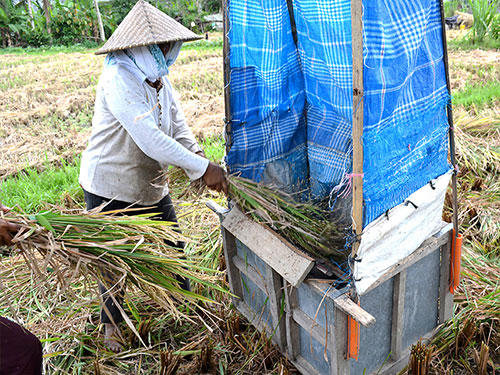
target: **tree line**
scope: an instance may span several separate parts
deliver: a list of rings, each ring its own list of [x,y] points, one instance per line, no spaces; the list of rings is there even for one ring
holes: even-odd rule
[[[136,0],[112,0],[106,1],[88,0],[0,0],[0,25],[1,47],[19,46],[24,47],[30,46],[37,47],[48,45],[66,45],[81,44],[92,46],[108,38],[136,2]],[[220,0],[149,0],[149,2],[196,32],[200,31],[204,15],[220,11]]]

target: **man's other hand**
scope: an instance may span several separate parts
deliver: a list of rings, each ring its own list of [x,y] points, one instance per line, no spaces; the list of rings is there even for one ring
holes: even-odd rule
[[[215,190],[219,192],[223,191],[226,195],[228,192],[228,188],[224,170],[218,165],[212,162],[210,162],[204,175],[203,174],[203,179],[208,188]]]
[[[13,234],[17,233],[18,229],[19,231],[19,226],[2,219],[0,219],[0,246],[5,246],[3,245],[11,246],[12,244],[12,240]]]

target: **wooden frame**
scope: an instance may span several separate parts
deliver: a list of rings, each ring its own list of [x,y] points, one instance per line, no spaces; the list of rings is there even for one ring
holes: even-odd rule
[[[346,359],[347,339],[347,317],[352,316],[366,328],[378,330],[374,317],[349,299],[348,289],[339,290],[332,288],[325,292],[326,284],[315,281],[307,281],[296,288],[254,253],[248,259],[244,259],[236,246],[245,246],[231,233],[226,228],[222,227],[227,270],[231,290],[236,296],[233,300],[236,308],[260,331],[265,331],[303,374],[325,374],[317,367],[318,363],[311,359],[308,350],[301,346],[300,336],[306,334],[322,345],[326,345],[326,352],[328,356],[329,375],[353,375],[358,370],[352,370],[354,361]],[[390,300],[392,304],[390,323],[390,361],[383,366],[382,374],[395,374],[407,364],[409,353],[409,347],[403,347],[404,318],[412,306],[406,306],[405,293],[409,288],[406,284],[407,272],[416,264],[425,259],[439,259],[439,273],[436,277],[438,290],[439,299],[435,323],[429,332],[422,332],[422,338],[431,337],[438,323],[451,317],[453,306],[453,296],[449,292],[449,266],[451,235],[451,224],[443,224],[441,231],[425,241],[415,252],[386,273],[381,281],[371,290],[375,291],[390,282],[393,286]],[[298,290],[307,284],[307,289],[300,293],[313,293],[327,311],[325,323],[319,324],[314,315],[303,310],[304,302],[298,299]],[[261,293],[267,298],[269,315],[268,320],[262,319],[262,311],[256,311],[248,300],[254,293]],[[229,211],[211,202],[209,206],[218,213],[222,221],[229,215]],[[242,276],[252,282],[256,289],[247,292],[242,282]],[[258,266],[252,263],[255,256],[263,262]],[[361,350],[360,360],[365,357]],[[428,293],[424,289],[418,293]],[[282,309],[283,303],[285,307],[284,313]]]
[[[363,227],[363,163],[364,157],[362,140],[363,132],[364,110],[364,104],[363,97],[364,93],[363,70],[363,43],[362,0],[351,0],[352,47],[352,60],[353,64],[352,68],[353,80],[353,109],[352,132],[353,152],[352,179],[352,195],[353,203],[352,210],[353,226],[357,239],[353,244],[352,249],[352,257],[356,255],[360,242],[359,242]]]

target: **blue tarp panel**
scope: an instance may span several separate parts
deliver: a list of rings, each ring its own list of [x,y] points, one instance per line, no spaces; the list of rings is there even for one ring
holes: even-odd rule
[[[294,43],[286,0],[229,0],[229,35],[230,47],[232,132],[227,161],[232,172],[241,172],[243,177],[266,182],[274,180],[268,176],[278,171],[286,176],[273,179],[282,183],[287,190],[307,190],[311,199],[327,198],[335,187],[347,183],[352,164],[352,68],[350,0],[293,0],[293,9],[297,32],[297,44]],[[446,88],[439,0],[365,0],[363,13],[364,31],[364,219],[365,225],[389,209],[403,202],[405,198],[433,179],[447,171],[448,127],[445,108],[450,98]]]

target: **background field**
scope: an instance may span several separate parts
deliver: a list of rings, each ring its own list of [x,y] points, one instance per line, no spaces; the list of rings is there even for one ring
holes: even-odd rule
[[[215,295],[222,304],[208,307],[211,314],[193,310],[190,305],[180,307],[191,317],[192,321],[176,321],[165,315],[139,291],[131,291],[125,307],[150,348],[143,348],[129,331],[125,335],[127,350],[117,355],[103,349],[98,321],[98,300],[94,291],[77,282],[64,292],[51,280],[35,289],[33,279],[19,256],[2,257],[0,265],[0,314],[15,317],[43,340],[47,374],[157,374],[174,360],[161,361],[170,354],[181,358],[179,374],[209,373],[226,374],[289,374],[296,372],[270,343],[268,339],[257,333],[232,310],[227,295]],[[500,290],[498,286],[500,260],[500,51],[463,48],[451,40],[450,65],[460,167],[460,220],[465,238],[462,284],[456,297],[456,317],[442,329],[435,341],[436,349],[432,374],[474,374],[485,354],[481,355],[481,341],[488,346],[487,374],[500,370]],[[71,208],[83,206],[83,196],[77,181],[80,155],[89,137],[96,84],[102,68],[103,58],[86,49],[51,48],[26,50],[8,49],[0,51],[0,178],[1,182],[0,201],[18,210],[30,213],[50,208],[53,204]],[[209,40],[186,45],[168,77],[179,92],[187,119],[211,159],[222,163],[224,144],[221,135],[223,123],[222,39],[220,34],[211,34]],[[214,193],[178,198],[189,182],[184,178],[173,180],[171,187],[183,229],[194,240],[185,247],[188,254],[203,254],[206,264],[224,270],[217,218],[203,205],[209,198],[224,204],[224,197]],[[449,218],[449,207],[444,215]]]

